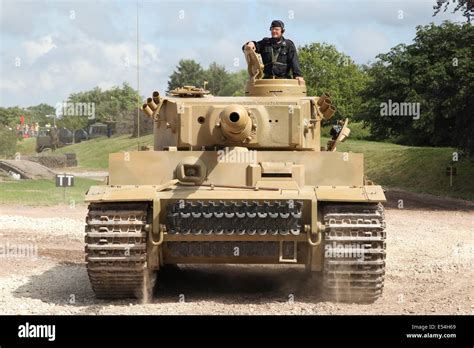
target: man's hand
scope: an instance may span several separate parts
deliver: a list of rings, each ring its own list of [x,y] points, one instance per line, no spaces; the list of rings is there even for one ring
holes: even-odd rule
[[[255,52],[256,48],[254,42],[251,41],[247,43],[246,46],[252,48]]]
[[[304,82],[304,78],[300,76],[298,76],[294,78],[299,82],[297,83],[301,84],[301,82]]]

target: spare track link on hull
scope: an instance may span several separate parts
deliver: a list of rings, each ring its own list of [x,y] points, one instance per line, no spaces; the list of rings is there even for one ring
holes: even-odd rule
[[[90,204],[85,229],[86,234],[85,239],[86,265],[92,288],[98,298],[126,298],[130,297],[143,298],[148,290],[149,275],[146,264],[146,235],[145,226],[147,222],[147,203],[99,203],[97,204]]]
[[[268,201],[193,201],[181,200],[167,205],[167,230],[169,234],[220,235],[253,235],[257,234],[262,235],[300,235],[303,201],[284,200]]]
[[[371,303],[381,296],[384,283],[385,267],[385,222],[383,205],[379,204],[332,204],[324,206],[325,242],[324,274],[323,279],[325,294],[331,300],[343,302],[362,302]]]

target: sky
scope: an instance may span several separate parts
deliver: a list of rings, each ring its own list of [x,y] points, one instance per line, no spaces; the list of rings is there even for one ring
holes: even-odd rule
[[[311,0],[261,1],[239,0],[74,0],[0,0],[0,106],[30,106],[45,102],[53,106],[67,99],[69,94],[92,89],[97,86],[105,90],[126,82],[146,97],[156,90],[164,94],[169,76],[173,73],[180,59],[194,59],[205,68],[214,60],[231,72],[246,68],[241,46],[244,42],[268,37],[271,20],[280,19],[285,22],[285,36],[300,46],[314,42],[323,42],[335,45],[337,49],[352,57],[358,65],[374,61],[377,54],[386,52],[399,43],[410,43],[415,34],[416,26],[433,22],[438,24],[445,20],[465,22],[460,13],[451,14],[452,8],[433,17],[434,0]],[[137,41],[137,6],[138,10],[138,46]],[[139,54],[137,70],[137,45]]]

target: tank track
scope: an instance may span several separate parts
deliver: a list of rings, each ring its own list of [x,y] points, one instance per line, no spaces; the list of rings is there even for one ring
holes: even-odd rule
[[[97,298],[126,298],[130,297],[143,298],[149,293],[149,276],[146,263],[146,229],[148,208],[146,203],[101,203],[90,205],[88,214],[86,219],[85,238],[86,265],[92,288]]]
[[[384,207],[380,204],[331,204],[324,207],[325,241],[325,250],[323,281],[325,295],[331,300],[343,302],[362,302],[371,303],[381,296],[384,284],[385,264],[386,234],[384,230],[385,226]]]
[[[167,205],[167,230],[169,234],[220,235],[253,235],[257,234],[262,235],[268,234],[273,235],[299,235],[301,231],[301,222],[303,202],[290,200],[266,201],[262,202],[256,201],[187,201],[181,200]]]

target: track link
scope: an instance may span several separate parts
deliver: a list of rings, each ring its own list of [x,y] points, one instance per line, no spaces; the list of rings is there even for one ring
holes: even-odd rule
[[[150,278],[146,262],[146,229],[148,208],[146,203],[101,203],[90,205],[88,214],[86,219],[85,238],[86,265],[92,288],[97,298],[126,298],[131,297],[142,298],[148,295]]]
[[[381,296],[384,284],[385,266],[385,252],[386,246],[385,241],[386,235],[384,230],[385,226],[384,207],[380,204],[332,204],[324,206],[325,242],[324,274],[323,278],[325,295],[332,300],[342,302],[362,302],[371,303]]]

